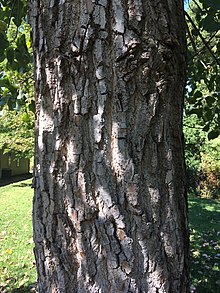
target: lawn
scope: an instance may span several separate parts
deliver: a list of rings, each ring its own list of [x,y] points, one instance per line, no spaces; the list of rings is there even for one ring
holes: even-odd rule
[[[201,293],[220,293],[220,202],[208,199],[191,197],[189,199],[189,210],[190,234],[190,240],[191,268],[192,292]]]
[[[34,287],[36,280],[36,275],[33,252],[32,227],[31,220],[32,222],[32,209],[33,189],[31,189],[31,179],[27,180],[5,186],[0,188],[0,293],[11,293],[9,292],[17,293],[36,292]]]
[[[31,179],[27,180],[5,186],[0,188],[0,293],[21,293],[36,292],[36,276],[33,252],[32,227],[31,218],[33,191],[31,188]],[[191,254],[191,292],[202,293],[220,293],[220,270],[219,266],[220,256],[220,203],[213,200],[189,197],[189,206]]]

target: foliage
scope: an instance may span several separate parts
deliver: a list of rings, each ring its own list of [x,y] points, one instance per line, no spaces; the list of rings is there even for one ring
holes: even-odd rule
[[[206,133],[202,130],[202,126],[199,124],[199,120],[195,114],[192,114],[194,115],[184,117],[184,127],[185,149],[185,156],[187,171],[187,175],[188,191],[198,195],[199,177],[199,175],[201,171],[201,158],[202,150],[204,146],[206,139]]]
[[[218,137],[220,133],[219,127],[220,123],[220,58],[220,5],[219,1],[211,0],[207,1],[203,0],[191,0],[186,15],[188,27],[188,76],[186,90],[184,126],[185,142],[185,149],[188,183],[188,188],[190,192],[203,197],[216,198],[220,196],[220,168],[219,157],[220,139]],[[207,136],[210,141],[207,140]]]
[[[35,289],[36,276],[33,252],[32,227],[31,218],[33,190],[30,187],[31,181],[30,179],[21,182],[2,187],[0,187],[0,212],[1,216],[0,221],[0,260],[1,258],[0,267],[0,292],[4,293],[17,292],[21,292],[25,293],[30,292],[36,292]]]
[[[186,11],[186,17],[188,25],[188,75],[186,91],[186,115],[196,114],[200,121],[204,131],[208,132],[208,139],[215,139],[220,133],[220,58],[220,4],[219,0],[191,0],[188,13]]]
[[[201,157],[202,159],[201,164],[202,162],[202,168],[200,176],[199,192],[201,197],[214,198],[220,198],[220,155],[219,157],[220,151],[220,135],[219,137],[212,141],[205,144],[204,152],[203,152]]]
[[[26,19],[26,0],[14,0],[12,1],[0,1],[1,10],[0,11],[0,71],[0,110],[3,110],[3,115],[0,119],[0,149],[3,148],[5,153],[12,152],[17,156],[29,157],[33,156],[33,137],[34,115],[31,111],[34,112],[33,87],[33,73],[32,54],[30,34],[30,29]],[[8,110],[16,110],[13,112]]]
[[[220,264],[220,243],[219,239],[220,233],[220,203],[217,201],[192,197],[189,200],[189,210],[190,236],[191,271],[191,292],[206,293],[214,293],[219,292],[220,280],[219,282]]]
[[[187,170],[188,188],[189,192],[197,195],[202,197],[215,198],[220,198],[220,159],[219,155],[220,151],[220,136],[217,138],[210,141],[207,138],[206,132],[203,129],[202,123],[195,114],[185,117],[184,122],[185,150],[185,154]]]
[[[30,35],[30,29],[26,19],[26,0],[15,0],[11,1],[0,1],[1,10],[0,11],[0,68],[1,72],[0,77],[0,109],[5,105],[8,105],[9,109],[20,109],[21,105],[27,104],[31,110],[34,110],[33,93],[33,70],[32,53]]]
[[[33,156],[34,148],[34,135],[33,131],[34,123],[34,113],[24,108],[17,112],[4,110],[1,118],[0,116],[0,149],[3,149],[4,153],[8,153],[13,152],[14,155],[18,157],[23,157],[30,158]]]

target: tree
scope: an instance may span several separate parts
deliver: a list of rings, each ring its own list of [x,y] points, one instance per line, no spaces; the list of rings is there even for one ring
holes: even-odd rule
[[[188,235],[182,133],[182,120],[183,94],[185,78],[185,39],[183,9],[183,1],[156,1],[89,1],[41,1],[31,0],[29,10],[32,29],[35,66],[35,87],[37,120],[36,135],[35,174],[35,192],[33,216],[35,251],[37,265],[39,292],[182,292],[188,292]]]
[[[220,58],[220,43],[219,39],[220,35],[220,2],[217,0],[192,0],[190,3],[189,10],[186,14],[188,22],[188,68],[186,94],[186,109],[187,115],[196,114],[201,122],[203,126],[204,131],[208,132],[208,139],[214,139],[220,135],[220,114],[219,108],[220,102]]]
[[[30,28],[26,20],[26,5],[27,7],[26,0],[11,0],[7,1],[1,0],[0,5],[0,90],[0,149],[3,149],[5,154],[11,152],[18,157],[32,157],[34,149],[33,147],[34,143],[33,141],[34,112],[33,85],[33,63],[30,33]]]
[[[20,110],[21,106],[25,105],[26,109],[27,107],[32,111],[34,111],[33,91],[33,62],[31,46],[30,31],[29,25],[27,24],[26,17],[26,12],[27,0],[11,0],[7,1],[1,0],[0,3],[0,68],[1,71],[0,76],[0,111],[6,105],[10,109]]]
[[[5,106],[0,117],[0,149],[4,151],[4,153],[13,153],[17,157],[21,157],[32,158],[34,154],[33,155],[34,149],[34,134],[33,130],[34,126],[34,114],[33,112],[23,108],[19,111],[8,111]]]
[[[192,0],[186,13],[186,17],[188,26],[187,34],[188,67],[186,92],[185,96],[184,123],[185,151],[185,155],[187,170],[187,178],[189,190],[192,194],[201,196],[212,197],[218,197],[219,191],[219,165],[218,138],[214,139],[220,134],[220,128],[219,101],[220,95],[219,64],[220,44],[219,39],[220,33],[218,20],[220,15],[220,2],[215,0],[210,1],[198,0]]]

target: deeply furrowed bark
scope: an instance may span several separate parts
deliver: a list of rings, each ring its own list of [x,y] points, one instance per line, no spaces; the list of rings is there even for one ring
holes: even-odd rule
[[[188,292],[188,251],[187,208],[184,183],[184,165],[182,143],[182,113],[185,72],[185,39],[182,1],[178,0],[126,0],[78,0],[73,1],[69,0],[31,0],[29,13],[33,32],[33,44],[35,63],[35,86],[37,117],[36,132],[35,177],[35,192],[33,216],[35,251],[37,265],[39,293],[59,292],[66,293],[90,293],[166,292],[181,293]]]

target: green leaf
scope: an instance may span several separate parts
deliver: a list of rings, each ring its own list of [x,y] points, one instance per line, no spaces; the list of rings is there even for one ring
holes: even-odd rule
[[[206,9],[210,7],[207,1],[208,0],[199,0],[199,3],[200,1],[203,5],[203,8]]]
[[[210,126],[209,122],[207,125],[203,127],[203,131],[207,132],[208,131],[209,131]]]
[[[211,140],[217,138],[219,135],[219,131],[214,130],[214,131],[209,132],[208,135],[208,139]]]
[[[187,99],[187,102],[190,104],[195,104],[195,100],[194,97],[191,97]]]
[[[197,62],[197,66],[196,67],[199,75],[202,75],[200,74],[204,73],[204,66],[199,59]]]
[[[4,50],[0,50],[0,62],[3,62],[5,58]]]
[[[191,109],[189,112],[189,114],[195,114],[200,118],[201,118],[203,114],[203,110],[200,108],[193,108],[195,109]]]
[[[28,107],[31,112],[35,113],[35,104],[34,100],[31,100],[31,102],[28,106]]]
[[[19,69],[19,71],[22,67],[24,72],[25,70],[25,68],[29,65],[27,64],[31,61],[31,57],[28,51],[26,43],[25,35],[24,34],[20,37],[19,37],[16,43],[17,45],[17,47],[14,52],[15,56],[16,59],[18,64]]]
[[[16,0],[16,4],[15,4],[14,8],[11,13],[14,18],[13,17],[13,21],[17,27],[21,25],[22,21],[22,19],[26,14],[26,8],[21,0]]]
[[[216,52],[219,56],[220,54],[220,42],[219,40],[216,46],[217,48]]]
[[[215,98],[212,96],[208,96],[204,98],[206,99],[206,101],[208,105],[208,106],[212,106],[215,101]]]
[[[196,17],[197,22],[200,22],[201,20],[201,14],[200,13],[196,13],[195,17]]]
[[[18,62],[14,60],[10,66],[10,69],[14,71],[18,71],[19,70],[19,66]]]
[[[8,101],[7,97],[1,97],[0,100],[0,108],[5,105],[6,105]]]
[[[6,38],[5,34],[1,33],[0,34],[0,50],[5,50],[9,45],[9,43],[7,39]]]
[[[209,122],[207,121],[212,121],[214,114],[212,110],[212,109],[209,108],[211,107],[206,107],[205,106],[204,111],[203,117],[204,121]]]
[[[0,20],[0,32],[4,32],[3,33],[7,30],[7,25],[4,21]]]
[[[14,52],[13,48],[8,48],[6,52],[6,56],[9,63],[10,63],[11,65],[14,60]]]
[[[204,20],[203,23],[203,27],[206,31],[210,33],[215,32],[217,32],[220,28],[220,23],[219,23],[214,20],[214,16],[212,14],[208,14]]]
[[[12,94],[13,95],[17,96],[17,88],[11,83],[10,82],[8,79],[9,78],[3,78],[5,79],[0,79],[0,89],[1,87],[5,88],[9,89],[9,90]]]
[[[196,29],[192,29],[191,32],[193,36],[198,36],[198,31]]]
[[[16,109],[16,103],[11,99],[9,99],[7,103],[9,110],[13,110]]]
[[[22,121],[26,122],[26,123],[30,121],[30,117],[29,117],[28,113],[24,113],[22,119]]]
[[[218,0],[206,0],[207,4],[213,8],[214,9],[218,11],[219,9],[220,11],[220,1]]]
[[[203,95],[201,91],[197,90],[197,92],[196,90],[193,96],[195,100],[196,99],[197,99],[202,97]]]

